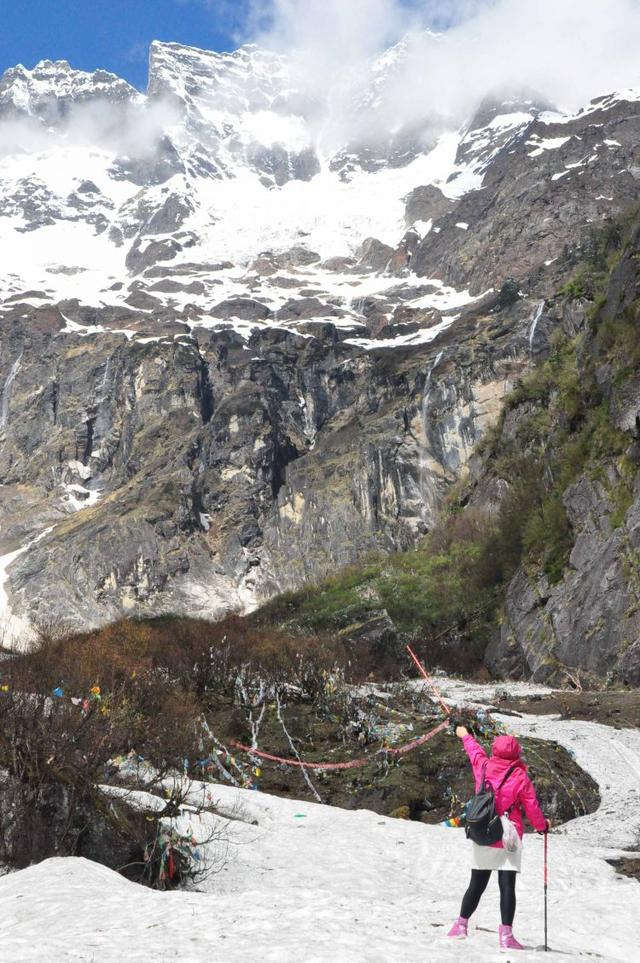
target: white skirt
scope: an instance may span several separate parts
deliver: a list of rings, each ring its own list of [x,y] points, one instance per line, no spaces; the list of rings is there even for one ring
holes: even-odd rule
[[[511,852],[503,848],[496,848],[488,846],[481,846],[472,842],[471,869],[490,871],[503,870],[521,872],[522,848],[521,841],[516,850]]]

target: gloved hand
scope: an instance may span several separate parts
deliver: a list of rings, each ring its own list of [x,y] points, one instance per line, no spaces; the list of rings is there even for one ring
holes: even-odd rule
[[[546,824],[544,830],[538,831],[539,836],[540,835],[546,835],[549,831],[551,827],[551,822],[547,819],[545,820]]]

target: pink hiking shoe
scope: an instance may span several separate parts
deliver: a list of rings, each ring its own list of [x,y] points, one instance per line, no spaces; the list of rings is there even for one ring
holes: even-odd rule
[[[499,925],[499,943],[501,951],[512,950],[522,950],[525,948],[514,938],[511,926],[503,925]]]
[[[452,927],[448,934],[448,937],[454,939],[463,939],[467,937],[468,933],[468,920],[461,917],[459,917]]]

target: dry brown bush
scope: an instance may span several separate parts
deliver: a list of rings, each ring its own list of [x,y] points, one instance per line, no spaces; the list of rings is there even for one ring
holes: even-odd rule
[[[269,686],[296,685],[308,698],[313,698],[329,670],[345,663],[347,656],[343,645],[325,638],[295,635],[267,625],[257,625],[246,619],[232,615],[217,623],[194,619],[167,617],[143,621],[121,620],[96,631],[60,636],[49,630],[41,630],[38,649],[15,661],[49,688],[62,684],[75,692],[86,692],[94,684],[109,692],[121,687],[138,692],[136,680],[157,678],[157,710],[161,709],[163,697],[173,688],[189,695],[201,705],[209,700],[232,699],[238,674],[241,669],[261,678]],[[152,697],[153,685],[145,687],[145,698]]]
[[[455,543],[484,543],[493,530],[495,522],[485,508],[469,507],[462,512],[446,515],[434,528],[428,536],[430,548],[436,553],[446,554]]]
[[[162,818],[176,812],[185,796],[177,787],[163,812],[142,815],[124,799],[110,801],[98,787],[116,782],[125,790],[163,791],[163,781],[168,773],[201,773],[201,760],[214,750],[203,736],[203,717],[221,705],[250,716],[254,706],[260,713],[267,697],[314,700],[326,687],[328,674],[346,657],[342,647],[316,637],[300,637],[232,615],[216,625],[202,620],[165,617],[151,620],[121,620],[98,630],[66,635],[49,626],[40,629],[38,642],[27,652],[11,654],[0,666],[0,861],[18,867],[54,855],[85,855],[117,869],[127,866],[127,876],[160,886]],[[144,759],[144,767],[114,765],[114,758]],[[190,869],[176,848],[177,881]]]
[[[84,711],[70,700],[9,687],[5,681],[0,697],[0,862],[18,869],[52,856],[84,856],[126,873],[129,878],[153,885],[166,885],[158,860],[159,842],[166,830],[163,818],[177,812],[186,793],[177,782],[163,810],[145,813],[127,792],[120,798],[110,798],[100,789],[120,748],[128,743],[128,714],[116,699],[105,704],[96,700]],[[164,783],[165,770],[158,770],[154,781],[143,780],[130,788],[147,790]],[[177,869],[170,883],[177,884],[190,870],[181,856],[173,862]],[[164,735],[152,729],[152,739],[164,740]]]
[[[188,784],[175,778],[164,810],[144,814],[125,797],[118,800],[108,799],[98,787],[107,782],[120,782],[126,789],[165,793],[166,776],[193,764],[198,754],[201,706],[194,693],[172,678],[167,668],[156,662],[151,631],[136,623],[93,635],[94,645],[87,644],[87,636],[55,637],[49,632],[31,651],[8,658],[0,666],[0,861],[17,868],[53,855],[85,855],[118,870],[126,865],[128,877],[153,885],[168,885],[160,876],[162,848],[157,844],[167,829],[162,819],[176,814],[188,794]],[[143,770],[127,768],[125,776],[113,760],[131,753],[145,761]],[[187,861],[176,848],[174,884],[188,873]],[[144,642],[141,653],[134,650],[136,639]],[[98,685],[101,693],[89,691]]]

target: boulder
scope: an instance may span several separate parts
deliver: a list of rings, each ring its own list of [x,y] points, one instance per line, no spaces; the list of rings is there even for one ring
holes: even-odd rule
[[[356,252],[356,261],[359,266],[367,267],[378,273],[382,273],[388,266],[395,253],[394,249],[375,238],[369,238],[363,242]]]
[[[440,189],[432,185],[418,187],[411,191],[405,201],[405,222],[409,227],[419,221],[425,222],[438,220],[451,211],[454,206],[455,202],[445,196]]]
[[[210,315],[216,318],[233,319],[231,318],[247,321],[264,320],[271,316],[271,310],[262,303],[253,299],[247,298],[232,298],[219,303],[214,307],[210,309]]]

